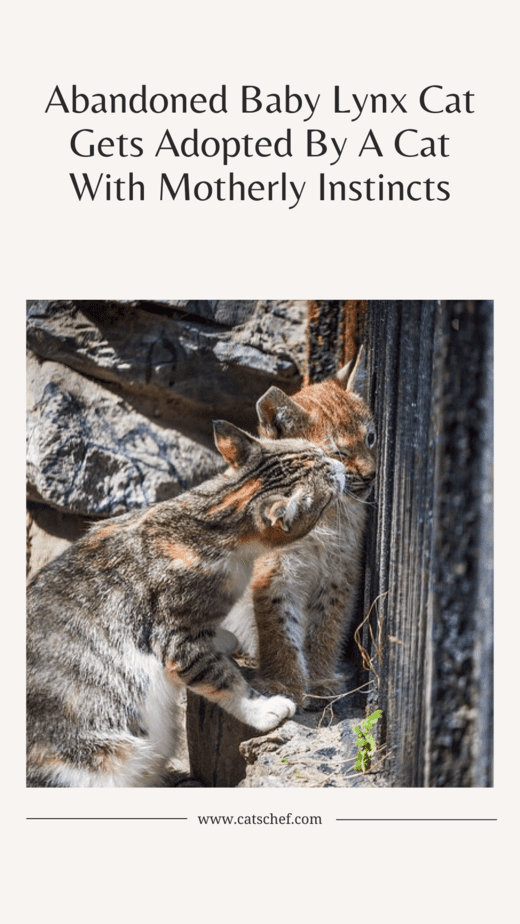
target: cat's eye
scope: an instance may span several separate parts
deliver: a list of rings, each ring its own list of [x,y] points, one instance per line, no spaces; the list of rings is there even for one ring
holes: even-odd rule
[[[376,442],[377,436],[376,438],[376,433],[374,428],[368,428],[365,439],[366,444],[369,449],[373,448]]]

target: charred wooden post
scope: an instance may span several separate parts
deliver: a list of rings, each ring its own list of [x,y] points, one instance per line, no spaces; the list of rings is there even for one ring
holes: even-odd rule
[[[393,786],[492,786],[492,602],[491,579],[492,302],[368,302],[365,329],[373,406],[379,427],[379,466],[376,507],[372,512],[367,551],[364,612],[372,608],[371,633],[365,625],[363,639],[371,659],[377,690],[369,707],[384,709],[387,753],[386,768]]]
[[[343,303],[338,301],[309,301],[307,316],[307,366],[305,384],[321,381],[333,375],[341,365],[341,359],[343,355]]]

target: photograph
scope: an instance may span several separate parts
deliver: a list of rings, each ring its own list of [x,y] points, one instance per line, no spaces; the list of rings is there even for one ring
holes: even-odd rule
[[[488,300],[30,300],[27,310],[27,788],[43,788],[425,788],[493,787],[493,302]]]

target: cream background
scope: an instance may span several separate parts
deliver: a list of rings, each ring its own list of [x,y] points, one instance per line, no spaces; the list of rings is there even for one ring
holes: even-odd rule
[[[496,774],[494,790],[229,791],[225,790],[25,791],[22,766],[23,628],[23,427],[17,401],[9,418],[11,454],[3,476],[14,535],[7,548],[9,659],[2,679],[10,739],[4,755],[5,811],[16,901],[43,921],[106,920],[114,914],[133,920],[158,912],[199,918],[223,905],[227,917],[313,919],[318,914],[376,914],[414,921],[421,900],[420,920],[489,919],[510,885],[509,847],[516,801],[511,712],[515,703],[505,651],[516,650],[510,626],[517,604],[508,576],[515,568],[508,536],[516,498],[508,491],[506,522],[501,516],[506,475],[504,463],[518,443],[513,391],[506,392],[518,327],[517,286],[517,115],[513,65],[516,60],[514,6],[508,2],[370,2],[207,2],[28,2],[4,12],[3,252],[4,256],[4,395],[22,395],[25,298],[495,298],[497,353],[497,441]],[[310,180],[324,168],[331,178],[448,179],[452,198],[447,202],[321,202],[309,195],[293,210],[279,203],[159,202],[77,202],[68,171],[110,172],[115,178],[131,169],[151,187],[159,168],[173,175],[226,176],[231,168],[239,179],[277,178],[283,168],[293,180]],[[307,127],[362,140],[370,127],[381,143],[407,126],[426,136],[449,135],[450,158],[345,157],[333,168],[304,157],[239,160],[226,169],[215,160],[154,162],[153,151],[165,128],[187,135],[196,124],[204,134],[281,134],[289,125],[302,140]],[[315,116],[305,124],[299,116],[212,116],[85,116],[43,112],[57,83],[63,91],[74,83],[86,92],[137,92],[143,82],[151,92],[216,93],[225,82],[231,95],[244,84],[258,84],[265,94],[284,90],[323,96]],[[363,116],[356,122],[330,112],[334,84],[348,92],[408,94],[408,103],[428,84],[441,83],[447,92],[473,91],[475,115],[420,115],[416,102],[407,115]],[[97,136],[142,135],[147,151],[143,158],[81,160],[70,153],[69,137],[78,127],[93,127]],[[199,826],[198,814],[286,814],[322,815],[322,827]],[[492,822],[337,822],[335,818],[491,818]],[[100,817],[188,817],[188,821],[95,821]],[[89,817],[89,821],[25,821],[26,816]]]

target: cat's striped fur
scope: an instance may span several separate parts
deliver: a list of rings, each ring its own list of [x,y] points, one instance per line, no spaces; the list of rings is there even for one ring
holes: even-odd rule
[[[155,786],[175,745],[175,686],[183,683],[257,729],[266,731],[294,713],[295,705],[287,696],[265,697],[248,686],[234,662],[214,646],[216,629],[249,582],[255,558],[270,548],[282,548],[306,535],[345,485],[345,467],[303,439],[259,440],[224,422],[215,423],[215,442],[230,467],[222,474],[180,496],[141,511],[121,516],[96,527],[37,574],[28,588],[27,668],[28,786]]]
[[[338,669],[344,640],[350,628],[358,583],[369,493],[375,476],[375,428],[372,414],[360,394],[366,379],[362,347],[356,361],[348,363],[333,379],[305,387],[291,398],[273,386],[257,403],[261,435],[272,438],[305,437],[345,464],[347,475],[347,491],[333,502],[315,530],[286,550],[274,550],[256,562],[252,583],[224,624],[237,635],[244,651],[260,660],[261,688],[272,693],[284,693],[312,708],[324,703],[318,698],[340,692],[345,681]]]

